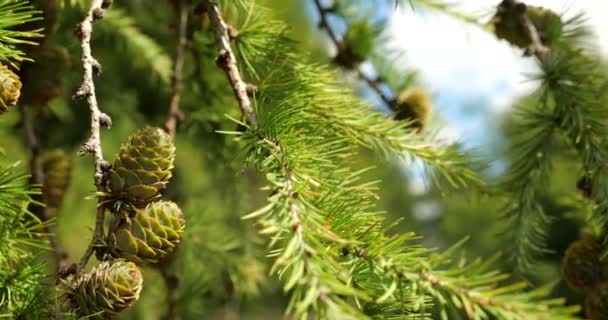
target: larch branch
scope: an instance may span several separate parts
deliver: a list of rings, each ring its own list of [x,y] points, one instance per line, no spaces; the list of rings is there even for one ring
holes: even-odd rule
[[[179,285],[179,279],[174,273],[170,273],[166,265],[162,265],[164,266],[160,266],[159,271],[164,282],[166,291],[165,296],[165,302],[167,309],[165,316],[161,319],[166,320],[176,320],[180,319],[178,307],[176,299],[176,291]]]
[[[535,55],[540,59],[544,59],[545,52],[547,54],[548,49],[542,42],[540,34],[527,13],[523,12],[519,17],[523,25],[524,25],[532,43],[529,49],[531,53]]]
[[[208,14],[214,30],[219,53],[217,62],[224,71],[229,81],[239,105],[242,115],[250,126],[255,129],[257,125],[256,115],[254,111],[249,97],[247,92],[248,84],[242,79],[235,56],[230,45],[231,35],[230,28],[222,17],[220,8],[216,0],[205,0],[205,8]]]
[[[319,28],[324,29],[337,50],[340,51],[343,46],[341,42],[338,38],[335,31],[331,27],[328,21],[327,15],[333,11],[323,6],[320,0],[313,0],[319,16],[319,22],[318,24]],[[382,82],[378,78],[374,79],[368,75],[364,73],[358,66],[356,70],[358,77],[368,85],[388,107],[394,111],[396,107],[395,99],[391,98],[384,92],[380,86]]]
[[[91,114],[90,132],[90,136],[86,143],[80,148],[79,155],[91,154],[94,159],[94,181],[97,191],[104,192],[105,174],[109,167],[109,163],[104,160],[101,142],[100,131],[102,126],[111,126],[111,118],[106,114],[101,112],[99,108],[95,90],[94,75],[100,71],[101,67],[98,61],[92,56],[91,41],[94,21],[103,17],[104,10],[110,3],[103,0],[94,0],[85,18],[76,28],[76,32],[80,40],[80,44],[82,52],[81,59],[84,70],[83,80],[76,94],[78,96],[85,97]],[[97,245],[104,235],[104,229],[103,225],[105,210],[101,203],[101,198],[98,197],[95,230],[92,240],[80,261],[77,268],[77,273],[81,272],[86,266]]]
[[[164,125],[164,129],[170,136],[174,137],[176,132],[177,125],[182,121],[184,116],[180,109],[180,99],[182,87],[183,67],[185,53],[187,42],[188,6],[186,5],[184,0],[176,0],[176,12],[178,16],[178,24],[176,32],[177,40],[176,53],[172,71],[171,84],[171,93],[168,113]]]
[[[43,186],[45,182],[45,175],[42,163],[42,148],[39,137],[34,125],[34,120],[28,113],[26,106],[22,105],[19,108],[28,146],[30,150],[30,162],[31,184],[39,186]],[[54,265],[54,270],[58,271],[61,266],[62,261],[66,256],[61,247],[58,240],[51,227],[51,226],[45,224],[45,233],[49,235],[49,242],[53,251]],[[35,213],[41,221],[45,222],[49,220],[50,216],[48,208],[46,205],[48,202],[43,191],[40,198],[43,205],[35,205]]]
[[[180,100],[182,88],[183,68],[185,52],[188,41],[187,37],[188,15],[189,7],[187,1],[183,0],[172,0],[171,2],[174,4],[178,22],[176,32],[177,43],[171,79],[171,93],[168,112],[164,124],[164,130],[173,138],[175,137],[177,126],[183,120],[184,116],[180,109]],[[168,320],[176,320],[180,319],[176,297],[179,281],[178,276],[169,270],[169,262],[160,266],[159,270],[165,284],[165,302],[167,309],[163,319]]]

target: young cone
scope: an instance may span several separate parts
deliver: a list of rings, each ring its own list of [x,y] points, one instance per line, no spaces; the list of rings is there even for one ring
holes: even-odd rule
[[[600,282],[604,276],[603,264],[600,258],[602,250],[600,244],[594,239],[588,236],[586,236],[581,239],[571,243],[565,253],[562,263],[561,273],[564,280],[571,288],[580,292],[587,293],[592,292]]]
[[[138,131],[130,137],[128,142],[122,146],[113,166],[108,184],[108,189],[113,201],[125,201],[137,207],[143,207],[147,204],[159,198],[164,190],[172,174],[175,150],[171,137],[160,128],[147,127]]]
[[[185,220],[182,212],[178,206],[173,202],[167,201],[159,201],[148,204],[143,210],[139,209],[135,209],[134,215],[131,216],[127,213],[119,214],[119,218],[115,220],[108,233],[108,241],[110,252],[113,256],[125,259],[136,263],[142,266],[145,262],[152,263],[159,263],[174,251],[181,240],[185,226]]]
[[[353,69],[368,58],[368,56],[372,53],[374,45],[374,31],[367,21],[363,20],[354,23],[349,27],[345,34],[340,48],[338,54],[334,59],[335,63],[343,66],[348,69]]]
[[[432,104],[431,99],[427,93],[421,88],[414,88],[407,90],[400,94],[397,100],[397,110],[394,117],[396,121],[412,121],[411,127],[417,132],[421,131],[426,127],[429,120],[432,109]]]
[[[20,92],[22,85],[18,76],[14,73],[7,67],[3,65],[0,65],[0,114],[6,112],[9,106],[15,106],[20,96]]]
[[[103,262],[88,273],[83,274],[75,281],[67,295],[68,300],[78,315],[90,319],[105,319],[112,318],[125,309],[132,305],[138,300],[140,292],[142,288],[143,280],[142,274],[138,267],[133,263],[120,260]]]
[[[71,179],[71,162],[63,150],[59,149],[56,149],[45,152],[42,157],[42,165],[45,179],[44,181],[43,192],[45,197],[46,205],[53,208],[58,208],[61,204],[69,186]]]
[[[523,49],[528,49],[532,44],[532,38],[527,27],[520,17],[527,16],[538,33],[543,45],[550,47],[553,42],[560,36],[562,29],[562,25],[561,18],[555,13],[547,9],[541,7],[529,6],[521,2],[514,0],[505,0],[500,3],[494,16],[490,22],[493,25],[495,34],[499,39],[503,39],[516,46]]]

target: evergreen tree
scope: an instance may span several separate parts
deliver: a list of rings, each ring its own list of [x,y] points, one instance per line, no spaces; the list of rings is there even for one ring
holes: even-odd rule
[[[608,319],[606,298],[607,182],[605,135],[608,131],[604,108],[608,101],[608,75],[582,14],[572,17],[514,0],[501,0],[489,22],[467,14],[440,0],[305,1],[288,3],[252,0],[148,0],[0,0],[0,123],[5,137],[0,177],[0,317],[19,319],[225,319],[251,318],[336,319]],[[388,13],[410,7],[430,9],[487,29],[538,64],[538,90],[523,100],[505,120],[511,146],[506,173],[497,180],[486,173],[484,160],[471,151],[439,139],[431,129],[432,97],[413,71],[397,72],[382,43]],[[432,195],[470,225],[460,228],[473,237],[473,255],[482,217],[491,229],[509,222],[508,231],[493,237],[491,251],[509,249],[508,260],[496,254],[483,258],[466,259],[465,241],[445,232],[448,245],[431,249],[413,231],[416,223],[397,219],[415,197],[402,189],[403,167],[424,169]],[[295,20],[276,18],[286,6],[308,5],[332,54],[313,49],[295,38],[304,34]],[[370,105],[352,88],[362,85],[377,97],[381,108]],[[538,277],[545,265],[561,271]],[[29,159],[29,176],[18,161]],[[553,284],[561,278],[571,289]],[[344,26],[339,33],[333,20]]]

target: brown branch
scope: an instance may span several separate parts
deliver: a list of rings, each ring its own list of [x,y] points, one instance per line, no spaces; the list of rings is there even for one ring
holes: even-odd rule
[[[243,80],[238,68],[236,59],[230,45],[231,36],[229,31],[230,29],[222,17],[220,9],[216,0],[204,0],[206,10],[212,23],[213,28],[215,32],[218,49],[219,53],[217,63],[224,70],[232,88],[242,114],[249,125],[253,128],[257,128],[257,123],[256,116],[247,92],[247,85]]]
[[[81,156],[88,154],[92,155],[94,159],[94,182],[98,192],[104,192],[104,188],[106,172],[110,165],[103,158],[103,153],[101,143],[100,130],[102,126],[109,126],[111,121],[108,115],[100,111],[96,95],[93,77],[100,69],[100,63],[92,56],[91,43],[91,36],[93,29],[93,22],[103,17],[104,9],[109,6],[109,2],[102,0],[94,0],[87,15],[81,23],[76,27],[76,32],[80,40],[82,53],[81,60],[84,70],[84,74],[82,82],[76,94],[78,96],[86,98],[91,114],[91,129],[90,136],[86,143],[82,146],[79,152]],[[77,269],[77,273],[81,272],[86,266],[91,256],[104,235],[104,229],[103,225],[105,210],[101,203],[102,199],[98,197],[95,230],[91,242],[86,250],[79,263]]]
[[[338,38],[335,32],[331,27],[328,21],[327,16],[332,10],[323,6],[320,0],[314,0],[314,3],[319,15],[319,21],[318,25],[320,29],[324,29],[328,35],[331,41],[339,52],[343,46],[341,42]],[[364,73],[361,69],[357,67],[356,70],[358,77],[368,85],[391,110],[395,111],[396,106],[395,99],[392,98],[385,94],[380,85],[383,82],[378,79],[373,79]]]
[[[240,312],[241,306],[240,308],[240,303],[238,299],[234,297],[231,297],[226,303],[224,307],[224,320],[239,320],[241,319]]]
[[[166,299],[165,304],[167,307],[167,311],[163,319],[166,320],[176,320],[180,319],[180,318],[175,298],[176,294],[176,290],[179,285],[179,279],[176,275],[169,272],[167,265],[163,265],[158,269],[161,275],[165,284],[166,294]]]
[[[519,16],[520,22],[524,25],[532,43],[528,49],[528,53],[536,55],[542,61],[545,57],[545,53],[549,52],[548,49],[542,42],[540,34],[527,13],[527,10],[523,10]]]
[[[367,83],[367,84],[381,99],[391,110],[396,111],[396,100],[390,97],[384,93],[380,87],[381,80],[379,78],[373,79],[367,75],[361,70],[357,68],[357,73],[360,79]]]
[[[164,129],[171,137],[175,137],[177,125],[183,120],[184,116],[179,107],[182,86],[183,68],[185,51],[188,43],[187,35],[188,15],[189,8],[185,0],[173,0],[178,18],[178,24],[176,32],[177,41],[176,52],[172,73],[171,84],[171,94],[169,108],[164,125]],[[159,267],[160,274],[165,284],[165,304],[167,307],[166,315],[162,318],[165,320],[176,320],[180,319],[176,297],[177,289],[179,285],[179,277],[169,271],[169,263],[165,263]]]
[[[181,91],[182,89],[182,73],[186,46],[188,41],[187,36],[188,12],[188,7],[184,0],[176,0],[176,11],[178,15],[178,24],[176,33],[177,39],[176,53],[173,68],[171,80],[172,84],[170,101],[168,113],[164,125],[164,129],[170,136],[174,137],[175,135],[177,125],[182,121],[184,116],[179,107]]]
[[[45,182],[45,175],[42,164],[42,147],[33,123],[34,119],[30,117],[25,105],[21,105],[19,108],[21,115],[22,123],[30,150],[30,162],[31,184],[42,187]],[[58,240],[54,231],[50,225],[45,224],[44,231],[49,237],[49,242],[53,251],[53,257],[54,261],[53,268],[53,273],[56,273],[60,268],[63,260],[67,258],[66,253],[62,250]],[[40,198],[42,205],[36,204],[33,210],[36,215],[43,223],[50,219],[49,209],[46,205],[48,202],[45,193],[41,192]]]
[[[335,32],[330,26],[326,15],[332,11],[322,5],[320,0],[314,0],[315,6],[319,14],[319,28],[324,29],[338,50],[342,47],[341,43],[338,39]]]

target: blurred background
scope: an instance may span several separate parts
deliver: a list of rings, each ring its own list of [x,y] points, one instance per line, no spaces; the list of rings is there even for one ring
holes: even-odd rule
[[[241,221],[240,217],[264,204],[268,192],[260,190],[264,181],[251,168],[243,168],[243,159],[237,144],[218,130],[236,130],[236,125],[225,116],[239,117],[238,110],[223,77],[214,64],[215,50],[208,34],[192,31],[192,45],[187,55],[181,108],[187,120],[178,127],[176,170],[167,195],[183,208],[188,220],[186,236],[175,263],[176,273],[180,275],[179,299],[184,319],[281,319],[286,300],[274,278],[268,276],[268,260],[264,259],[265,244],[249,221]],[[373,77],[389,69],[392,77],[407,79],[404,85],[422,87],[433,96],[433,115],[429,130],[448,141],[459,141],[488,164],[484,176],[491,186],[499,181],[509,161],[510,111],[513,105],[525,102],[537,84],[526,76],[535,71],[534,63],[504,41],[499,41],[484,25],[491,17],[498,0],[460,0],[453,9],[479,19],[477,25],[451,14],[409,4],[404,0],[396,10],[391,1],[344,1],[350,19],[368,19],[378,27],[373,57],[360,68]],[[93,50],[104,69],[96,81],[101,109],[113,118],[111,130],[103,130],[102,141],[106,159],[112,160],[120,146],[133,131],[146,125],[162,126],[169,103],[169,73],[175,48],[174,12],[165,1],[116,1],[108,19],[97,24],[93,41]],[[378,208],[387,212],[389,222],[400,220],[394,232],[414,231],[423,237],[422,243],[430,247],[445,248],[468,236],[465,246],[467,257],[486,256],[509,250],[509,244],[503,235],[505,223],[500,217],[501,201],[472,190],[436,190],[418,165],[382,160],[370,155],[359,160],[376,168],[368,173],[370,180],[381,179]],[[92,159],[77,157],[77,151],[88,135],[89,112],[85,103],[71,98],[81,78],[80,51],[72,30],[85,11],[80,6],[66,6],[61,12],[57,32],[46,40],[46,47],[64,47],[68,54],[66,63],[41,63],[33,78],[52,78],[49,98],[43,104],[27,106],[45,150],[61,148],[69,155],[72,164],[71,183],[61,207],[55,211],[57,236],[70,259],[77,260],[88,245],[94,222],[95,208]],[[550,185],[546,188],[543,206],[554,217],[549,236],[550,252],[527,280],[542,284],[559,278],[559,262],[567,245],[577,238],[587,209],[576,189],[576,181],[583,171],[571,154],[560,153]],[[336,51],[324,31],[318,28],[319,17],[312,0],[266,0],[262,2],[290,26],[302,52],[309,52],[311,61],[330,62]],[[585,11],[597,36],[597,46],[608,55],[608,4],[598,0],[529,0],[528,4],[545,6],[567,15]],[[30,157],[20,113],[15,110],[0,117],[6,163],[21,160],[25,168]],[[164,311],[162,301],[164,288],[157,272],[146,269],[146,284],[141,301],[125,317],[131,319],[160,319]],[[381,110],[387,109],[376,94],[353,74],[336,68],[336,76]],[[582,299],[560,284],[555,292],[577,304]],[[350,22],[334,15],[329,22],[340,35]],[[512,265],[506,259],[498,261],[501,268],[510,272]]]

